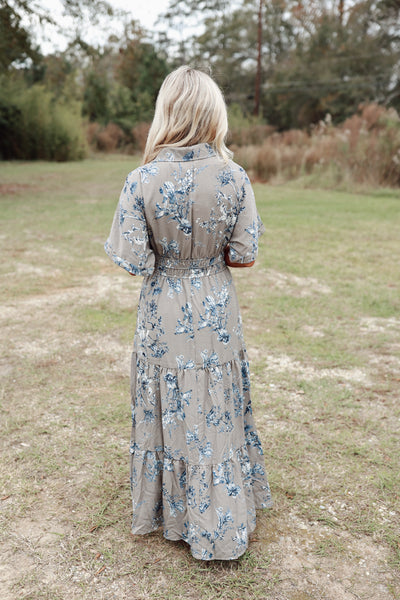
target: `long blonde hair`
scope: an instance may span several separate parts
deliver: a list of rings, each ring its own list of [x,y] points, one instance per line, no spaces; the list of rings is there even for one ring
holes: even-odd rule
[[[153,160],[163,147],[182,147],[194,145],[200,143],[209,143],[227,161],[232,155],[225,145],[225,139],[228,129],[228,123],[226,106],[221,90],[211,77],[205,73],[187,66],[181,66],[166,77],[161,87],[157,98],[154,118],[148,136],[144,153],[143,162],[147,163]]]

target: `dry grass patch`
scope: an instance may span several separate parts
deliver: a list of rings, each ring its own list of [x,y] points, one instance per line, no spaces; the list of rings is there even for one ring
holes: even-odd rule
[[[376,104],[360,105],[358,112],[336,127],[332,126],[330,114],[309,132],[294,130],[283,132],[266,131],[261,139],[243,140],[236,149],[239,161],[256,178],[262,181],[288,181],[293,179],[304,178],[307,183],[319,187],[351,187],[356,184],[370,186],[388,185],[398,186],[400,182],[400,118],[396,111]]]

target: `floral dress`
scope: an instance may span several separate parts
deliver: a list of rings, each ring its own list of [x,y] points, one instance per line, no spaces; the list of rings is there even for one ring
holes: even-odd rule
[[[200,559],[235,559],[245,552],[256,521],[256,509],[272,506],[261,445],[252,417],[249,371],[237,298],[231,274],[224,260],[224,250],[228,243],[231,262],[248,263],[256,259],[259,233],[264,229],[258,215],[251,186],[245,171],[232,161],[224,162],[209,144],[199,144],[191,147],[163,149],[155,160],[130,172],[125,182],[105,249],[111,260],[131,273],[144,276],[139,302],[131,368],[132,419],[131,460],[131,486],[133,506],[132,533],[145,534],[162,526],[165,537],[170,540],[183,540],[189,544],[194,557]]]

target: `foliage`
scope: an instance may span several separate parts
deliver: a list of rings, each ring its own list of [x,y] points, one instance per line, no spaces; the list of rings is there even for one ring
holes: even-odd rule
[[[376,23],[365,2],[357,2],[349,12],[345,26],[341,23],[333,10],[302,9],[296,13],[295,18],[303,33],[301,37],[297,37],[295,46],[288,51],[284,59],[275,64],[265,89],[264,106],[264,113],[268,120],[282,129],[294,127],[305,127],[320,120],[329,111],[335,123],[353,114],[359,104],[366,101],[385,102],[391,93],[392,79],[399,56],[392,47],[393,39],[384,29],[382,20]]]
[[[228,142],[232,149],[238,146],[244,146],[253,144],[258,145],[262,144],[267,136],[271,134],[274,130],[274,128],[266,124],[258,117],[245,115],[239,104],[233,103],[228,108],[229,131],[228,136]]]
[[[109,123],[105,126],[102,126],[98,123],[90,123],[87,128],[86,134],[87,136],[87,140],[92,149],[104,152],[112,152],[120,148],[124,140],[124,131],[114,123]]]
[[[37,159],[63,161],[82,159],[85,154],[85,147],[80,120],[80,104],[64,104],[55,101],[55,97],[41,85],[36,84],[28,88],[23,82],[10,80],[3,77],[0,82],[0,158],[5,159],[15,158],[22,159]]]
[[[27,65],[26,58],[31,59],[34,64],[40,61],[40,52],[34,45],[31,38],[31,32],[36,29],[39,23],[55,29],[59,35],[68,37],[71,45],[85,43],[82,39],[82,31],[87,30],[84,25],[90,22],[90,26],[101,27],[101,17],[107,16],[109,20],[114,14],[112,6],[105,0],[59,0],[63,8],[64,15],[69,17],[70,29],[66,25],[66,20],[62,25],[57,23],[52,14],[52,10],[41,0],[0,0],[0,73],[18,62]]]
[[[127,131],[123,129],[113,122],[109,122],[106,126],[95,122],[87,124],[86,133],[86,138],[89,145],[93,151],[108,152],[113,152],[117,151],[126,154],[134,154],[143,153],[145,146],[150,125],[148,122],[139,122],[133,127]]]
[[[64,33],[69,42],[65,51],[44,56],[35,47],[30,34],[34,22],[57,27],[43,0],[0,0],[0,72],[13,79],[23,76],[28,86],[40,84],[62,108],[81,106],[83,118],[96,125],[90,132],[93,147],[133,150],[143,145],[143,140],[132,131],[141,124],[151,122],[156,97],[162,80],[170,70],[183,63],[190,63],[211,73],[223,90],[230,110],[231,124],[230,143],[237,146],[258,145],[274,130],[302,129],[309,131],[329,113],[335,125],[349,119],[361,104],[373,103],[400,110],[400,3],[393,0],[325,0],[300,3],[296,0],[261,0],[262,56],[261,119],[253,122],[248,116],[254,112],[257,57],[257,34],[260,0],[172,0],[161,20],[179,32],[179,40],[167,32],[157,39],[156,34],[145,30],[136,22],[113,11],[109,3],[102,0],[61,0],[71,24]],[[88,24],[103,28],[117,15],[125,26],[122,35],[109,37],[106,43],[97,46],[87,41]],[[18,119],[20,106],[5,103],[2,107],[2,130],[8,137]],[[241,115],[238,125],[232,125],[233,114]],[[17,143],[18,135],[11,135],[13,148]],[[109,135],[118,128],[122,135]]]
[[[103,151],[112,151],[119,148],[132,151],[142,146],[141,133],[138,138],[133,131],[140,123],[151,120],[159,87],[168,70],[167,62],[150,40],[147,33],[134,22],[127,23],[123,38],[110,37],[106,46],[97,48],[89,44],[82,38],[78,27],[97,6],[100,15],[109,13],[110,6],[105,2],[88,2],[79,3],[74,0],[63,0],[66,13],[72,16],[77,28],[64,52],[44,56],[31,52],[30,39],[26,31],[20,25],[23,17],[26,22],[36,17],[39,21],[54,24],[52,16],[38,3],[23,0],[16,0],[10,5],[1,0],[0,33],[3,22],[9,33],[6,43],[16,52],[6,54],[0,41],[0,58],[4,64],[3,71],[7,71],[3,87],[1,111],[1,129],[3,136],[1,144],[1,157],[6,158],[38,157],[58,160],[62,159],[77,158],[83,154],[83,131],[78,131],[81,121],[79,112],[91,122],[98,124],[87,132],[92,146]],[[37,129],[42,132],[40,141],[34,142],[24,128],[29,123],[32,131]],[[7,90],[15,90],[16,81],[20,81],[21,97],[13,93],[7,98]],[[28,50],[34,59],[27,63]],[[10,18],[15,25],[14,29],[10,28]],[[43,110],[39,110],[41,102],[43,98]]]
[[[272,0],[262,3],[262,69],[263,73],[262,92],[263,117],[279,129],[306,127],[318,122],[329,111],[335,123],[342,121],[353,113],[361,102],[378,102],[400,108],[400,82],[398,68],[400,57],[400,4],[391,0],[359,0],[351,3],[311,0],[305,4],[292,0]],[[224,2],[207,2],[198,4],[181,0],[171,0],[170,9],[165,16],[173,26],[178,11],[182,31],[182,20],[189,25],[194,14],[203,21],[203,32],[190,37],[186,44],[186,59],[195,63],[211,65],[216,79],[224,88],[228,102],[237,102],[245,112],[252,112],[255,94],[257,17],[260,0],[244,0],[232,3],[228,11]],[[200,5],[207,4],[207,11],[201,16]],[[185,13],[184,6],[190,11]]]
[[[87,116],[90,121],[98,121],[106,123],[108,122],[110,115],[111,108],[109,105],[109,100],[110,86],[106,76],[100,69],[88,71],[86,78],[83,99],[83,114]]]
[[[132,128],[138,123],[151,120],[153,113],[155,100],[161,83],[168,71],[168,67],[165,59],[148,40],[145,31],[138,27],[134,21],[126,27],[124,39],[118,40],[110,37],[108,45],[92,57],[90,66],[85,73],[83,105],[83,113],[88,119],[106,125],[109,121],[117,124],[129,139],[129,134]]]
[[[116,79],[127,88],[131,90],[134,96],[147,91],[154,99],[165,76],[168,71],[165,60],[159,55],[154,46],[148,39],[144,30],[137,26],[136,22],[131,22],[125,33],[124,39],[120,43],[115,69]]]
[[[273,179],[285,180],[297,178],[302,175],[317,176],[319,184],[324,181],[334,186],[346,181],[371,185],[400,186],[400,118],[394,109],[385,109],[375,104],[361,106],[359,112],[350,117],[337,127],[332,126],[329,116],[310,132],[293,130],[269,135],[261,145],[255,145],[238,148],[235,155],[237,159],[253,176],[265,181]]]
[[[24,62],[28,58],[37,58],[38,52],[33,48],[29,33],[21,24],[21,16],[15,13],[9,5],[1,0],[0,5],[0,73],[7,71],[11,64]]]

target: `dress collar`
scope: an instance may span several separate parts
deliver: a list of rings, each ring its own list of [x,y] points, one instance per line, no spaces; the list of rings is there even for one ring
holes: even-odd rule
[[[166,147],[161,150],[155,159],[156,162],[184,162],[216,156],[216,152],[210,144],[206,143],[201,143],[192,146],[182,147]]]

